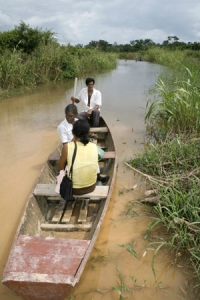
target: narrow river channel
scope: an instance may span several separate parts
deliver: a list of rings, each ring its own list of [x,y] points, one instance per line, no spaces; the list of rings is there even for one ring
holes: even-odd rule
[[[80,281],[68,299],[85,300],[107,300],[120,299],[120,293],[128,299],[141,300],[196,299],[187,293],[189,276],[181,266],[172,264],[172,258],[166,249],[159,252],[155,260],[155,278],[151,265],[155,248],[149,245],[144,236],[152,216],[148,207],[140,204],[137,200],[144,192],[142,180],[133,171],[124,165],[124,160],[134,156],[135,151],[142,151],[144,139],[144,114],[149,88],[155,84],[157,77],[163,70],[161,66],[144,62],[126,61],[119,60],[116,70],[98,75],[87,74],[96,80],[95,87],[102,92],[103,105],[101,112],[108,124],[114,137],[117,150],[118,167],[116,180],[113,195],[107,213],[94,249]],[[0,232],[1,277],[7,260],[17,227],[28,197],[43,165],[48,156],[60,141],[55,127],[64,119],[64,107],[70,103],[70,98],[73,93],[73,81],[38,88],[29,94],[0,101],[0,155],[1,159],[0,178]],[[22,299],[1,284],[0,289],[0,300],[17,300]],[[86,85],[83,79],[78,79],[77,92]],[[131,213],[127,214],[129,201],[135,201]],[[127,250],[129,244],[137,254],[137,258]],[[136,189],[131,188],[137,185]]]

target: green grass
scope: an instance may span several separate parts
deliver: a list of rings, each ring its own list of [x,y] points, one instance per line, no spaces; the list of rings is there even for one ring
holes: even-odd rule
[[[0,62],[0,96],[8,95],[12,92],[23,88],[32,87],[43,84],[47,84],[52,81],[56,82],[65,80],[76,77],[81,77],[91,72],[96,73],[101,71],[108,70],[115,68],[116,66],[117,54],[105,53],[96,50],[84,49],[78,49],[69,45],[67,46],[60,46],[57,44],[53,43],[46,45],[40,45],[35,51],[30,54],[26,54],[16,50],[10,51],[6,51],[1,55]]]

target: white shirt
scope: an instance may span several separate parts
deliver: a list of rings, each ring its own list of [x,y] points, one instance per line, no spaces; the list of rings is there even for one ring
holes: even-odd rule
[[[58,133],[62,142],[63,143],[67,143],[72,141],[73,137],[72,131],[73,125],[69,123],[68,123],[66,119],[64,119],[59,125],[57,128]],[[77,120],[76,118],[75,121]]]
[[[102,105],[102,101],[101,92],[95,89],[93,89],[93,91],[92,95],[90,99],[90,107],[86,104],[88,104],[88,88],[86,87],[87,88],[83,88],[76,97],[82,104],[83,106],[83,111],[87,112],[90,109],[92,109],[97,105],[101,106]]]

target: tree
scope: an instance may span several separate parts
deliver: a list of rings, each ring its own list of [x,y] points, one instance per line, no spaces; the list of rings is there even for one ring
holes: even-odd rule
[[[48,43],[52,42],[56,43],[56,39],[54,37],[55,33],[51,32],[50,30],[42,31],[42,29],[35,28],[35,29],[31,28],[22,21],[21,21],[19,25],[20,26],[15,26],[15,29],[10,31],[2,32],[0,34],[0,46],[1,50],[9,49],[10,50],[16,49],[26,53],[29,54],[33,51],[41,44],[47,45]]]
[[[168,36],[168,40],[169,44],[171,41],[173,43],[178,41],[180,39],[178,37],[174,36]]]
[[[90,43],[89,44],[85,46],[85,48],[94,49],[94,48],[98,48],[98,42],[96,41],[92,41],[94,40],[90,41]]]
[[[100,50],[103,51],[107,52],[111,50],[112,46],[112,44],[110,44],[106,41],[104,40],[100,40],[98,41],[91,41],[87,46],[86,44],[85,48],[95,48]]]

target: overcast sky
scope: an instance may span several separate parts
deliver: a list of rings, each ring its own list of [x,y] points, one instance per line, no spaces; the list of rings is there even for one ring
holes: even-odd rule
[[[0,0],[0,31],[14,30],[14,26],[18,26],[21,20],[33,28],[47,29],[55,32],[58,42],[65,45],[69,43],[73,45],[81,44],[85,45],[92,41],[104,40],[112,44],[129,44],[131,40],[144,39],[150,39],[157,43],[161,43],[170,36],[177,36],[179,41],[188,42],[200,42],[200,0],[99,0],[4,0]]]

